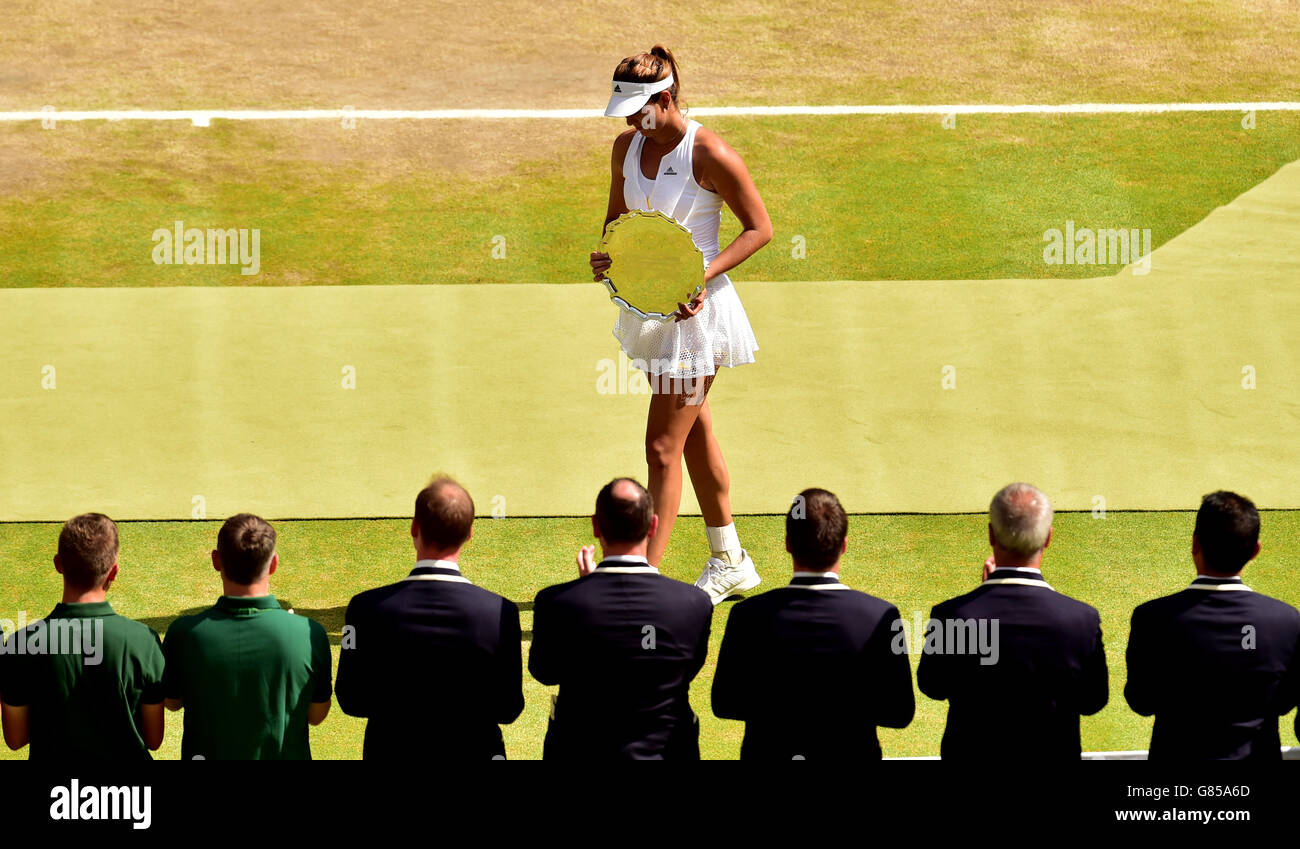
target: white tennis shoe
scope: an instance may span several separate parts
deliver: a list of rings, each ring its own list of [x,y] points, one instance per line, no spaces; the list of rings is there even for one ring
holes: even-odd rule
[[[757,586],[761,579],[752,560],[747,551],[742,549],[742,559],[740,564],[733,566],[716,557],[710,557],[707,566],[695,585],[707,592],[715,606],[733,594],[743,593]]]

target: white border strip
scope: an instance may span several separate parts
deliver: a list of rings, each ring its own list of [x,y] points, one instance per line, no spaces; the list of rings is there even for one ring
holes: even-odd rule
[[[197,126],[209,126],[212,120],[344,120],[553,119],[582,119],[604,117],[600,109],[455,109],[409,110],[356,109],[241,110],[237,109],[189,110],[63,111],[48,107],[38,111],[18,111],[0,112],[0,121],[20,122],[31,121],[188,121]],[[1300,111],[1300,101],[1275,102],[1203,103],[1110,103],[991,105],[969,104],[933,105],[905,105],[753,106],[691,108],[689,114],[703,117],[726,116],[873,115],[1072,114],[1135,114],[1197,112]]]

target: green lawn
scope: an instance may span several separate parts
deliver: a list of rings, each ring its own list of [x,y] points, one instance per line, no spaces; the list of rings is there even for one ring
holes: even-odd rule
[[[1193,513],[1111,513],[1100,519],[1084,513],[1059,514],[1043,570],[1055,587],[1100,609],[1111,674],[1111,702],[1100,714],[1082,721],[1085,750],[1146,749],[1151,723],[1129,711],[1123,700],[1124,649],[1131,609],[1144,600],[1182,589],[1191,579],[1190,544]],[[931,605],[973,587],[987,552],[983,515],[852,516],[849,551],[842,568],[846,583],[894,602],[906,620],[927,616]],[[354,592],[401,578],[412,564],[407,520],[278,521],[281,564],[271,588],[284,604],[325,624],[337,651],[347,601]],[[122,576],[109,594],[118,612],[145,621],[161,633],[178,614],[211,604],[221,590],[208,556],[219,522],[122,523]],[[576,575],[571,553],[589,540],[589,519],[480,519],[461,563],[469,578],[518,602],[529,602],[540,588]],[[60,526],[56,524],[0,524],[0,618],[42,617],[59,598],[60,584],[50,562]],[[1262,555],[1245,573],[1252,588],[1300,604],[1300,588],[1293,571],[1300,556],[1300,512],[1267,512],[1263,514]],[[742,724],[713,718],[709,710],[709,688],[728,609],[725,603],[716,614],[709,661],[693,686],[692,702],[702,721],[702,748],[705,758],[735,758],[739,752]],[[737,517],[742,542],[751,550],[769,588],[786,582],[789,560],[783,549],[782,516]],[[937,755],[946,707],[919,694],[917,716],[907,729],[881,732],[886,756]],[[526,712],[505,733],[511,758],[539,758],[548,701],[546,689],[525,675]],[[707,555],[698,517],[680,521],[664,562],[665,574],[693,582]],[[364,722],[345,716],[336,708],[324,725],[311,732],[317,758],[359,758]],[[180,721],[173,714],[160,758],[179,757]],[[1289,718],[1283,722],[1283,745],[1296,745]],[[522,624],[529,629],[532,615],[525,610]]]
[[[41,162],[0,197],[0,286],[204,286],[520,282],[564,283],[589,281],[585,256],[597,243],[608,190],[608,144],[619,128],[616,121],[512,122],[411,122],[345,131],[332,124],[220,122],[205,130],[167,123],[66,124],[49,131],[29,124],[0,127],[0,149],[12,149]],[[1261,113],[1253,130],[1242,129],[1236,112],[1154,116],[962,116],[953,130],[928,117],[727,118],[706,121],[744,155],[774,221],[774,241],[738,269],[736,280],[932,280],[1108,276],[1119,266],[1044,264],[1044,232],[1073,220],[1078,227],[1150,229],[1155,248],[1300,156],[1300,114]],[[155,265],[152,234],[179,220],[187,227],[260,229],[260,274],[243,276],[238,265]],[[421,150],[451,144],[465,159],[426,160]],[[724,246],[739,228],[728,212],[723,223]],[[535,144],[497,143],[505,136],[546,139]]]

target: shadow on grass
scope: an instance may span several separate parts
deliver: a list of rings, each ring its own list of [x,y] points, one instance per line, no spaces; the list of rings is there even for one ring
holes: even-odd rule
[[[342,633],[345,623],[346,605],[319,609],[296,607],[290,599],[279,599],[280,605],[283,609],[292,609],[294,613],[315,620],[325,628],[331,645],[341,645]],[[197,607],[182,611],[174,615],[144,618],[138,620],[162,635],[178,617],[202,613],[210,607]],[[533,601],[517,603],[521,612],[533,610]],[[532,641],[532,630],[523,630],[521,637],[521,641]]]
[[[292,609],[296,615],[300,615],[315,620],[325,628],[331,645],[340,645],[345,621],[346,606],[316,609],[296,607],[290,599],[278,599],[282,609]],[[138,619],[162,635],[178,617],[198,614],[210,609],[210,607],[198,607],[182,611],[174,615]]]

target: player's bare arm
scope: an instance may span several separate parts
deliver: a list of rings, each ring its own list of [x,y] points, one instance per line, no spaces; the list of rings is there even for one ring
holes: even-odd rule
[[[632,139],[637,131],[633,127],[618,135],[614,142],[611,159],[611,184],[604,227],[628,211],[624,200],[622,166]],[[602,252],[592,252],[590,259],[594,281],[601,282],[610,266],[609,254]]]
[[[751,256],[772,239],[772,225],[761,197],[741,156],[714,132],[701,128],[697,135],[695,149],[696,179],[702,188],[719,194],[741,224],[742,232],[713,259],[706,273],[706,282],[711,279],[734,268]]]

